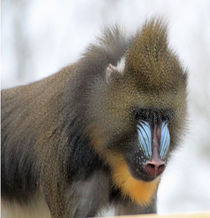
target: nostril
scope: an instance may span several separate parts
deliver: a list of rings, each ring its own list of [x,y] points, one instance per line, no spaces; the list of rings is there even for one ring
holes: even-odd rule
[[[160,169],[161,169],[165,168],[165,164],[162,164],[157,167]]]
[[[165,168],[165,164],[162,164],[158,166],[158,172],[159,174],[162,173]]]
[[[148,163],[148,167],[155,168],[155,165],[151,163]]]

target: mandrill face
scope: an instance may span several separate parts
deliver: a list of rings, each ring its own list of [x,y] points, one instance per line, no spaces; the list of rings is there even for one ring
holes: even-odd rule
[[[134,81],[125,83],[122,75],[122,78],[118,78],[107,85],[106,90],[103,94],[103,102],[98,100],[99,104],[94,107],[96,111],[94,113],[96,122],[95,129],[97,132],[94,142],[98,150],[107,161],[110,166],[114,168],[123,164],[126,165],[131,176],[136,179],[148,182],[154,180],[162,174],[166,166],[170,151],[174,149],[178,140],[179,130],[182,128],[178,126],[178,124],[182,125],[181,119],[185,112],[185,107],[180,105],[177,110],[174,106],[179,103],[179,95],[171,93],[150,96],[139,90]],[[103,111],[97,110],[101,107]]]
[[[146,181],[150,181],[154,179],[160,175],[164,170],[166,165],[167,157],[170,146],[170,134],[169,127],[172,117],[168,117],[171,111],[169,110],[139,109],[135,114],[135,124],[136,128],[133,137],[130,142],[130,149],[125,153],[125,157],[129,170],[133,177]]]

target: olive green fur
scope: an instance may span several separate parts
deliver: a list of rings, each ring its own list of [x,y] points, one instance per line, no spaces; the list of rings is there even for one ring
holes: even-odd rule
[[[103,34],[96,43],[89,46],[78,61],[47,78],[30,84],[9,89],[2,90],[2,198],[8,202],[14,201],[20,204],[33,204],[33,198],[38,192],[43,195],[51,213],[52,218],[94,217],[100,209],[111,204],[116,204],[118,213],[122,215],[128,213],[156,213],[156,192],[149,205],[138,205],[129,198],[123,198],[120,189],[116,189],[112,179],[112,166],[107,156],[111,153],[125,157],[131,154],[129,150],[135,149],[133,144],[137,142],[136,131],[135,110],[140,109],[157,110],[166,116],[165,110],[172,117],[169,126],[171,137],[171,151],[175,148],[184,131],[186,116],[186,92],[187,76],[178,58],[168,45],[166,24],[159,19],[152,19],[144,24],[142,28],[135,36],[126,37],[117,26],[105,29]],[[109,84],[106,80],[106,70],[109,64],[116,66],[122,56],[125,56],[125,71],[116,73]]]

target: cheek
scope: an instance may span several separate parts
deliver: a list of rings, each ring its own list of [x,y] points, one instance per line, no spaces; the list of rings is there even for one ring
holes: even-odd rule
[[[146,163],[147,159],[142,151],[138,148],[133,148],[133,151],[131,148],[125,155],[125,159],[127,163],[129,170],[133,177],[138,178],[136,179],[141,179],[144,175],[144,164]]]
[[[136,150],[128,152],[126,156],[128,157],[126,159],[131,163],[138,168],[139,167],[145,163],[147,159],[144,154],[143,152],[138,149],[136,149]]]

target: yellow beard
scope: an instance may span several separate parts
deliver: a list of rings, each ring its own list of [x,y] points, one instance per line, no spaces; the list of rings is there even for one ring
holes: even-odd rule
[[[132,177],[129,171],[126,163],[122,159],[117,161],[119,163],[116,163],[116,155],[115,157],[115,163],[112,167],[112,176],[114,184],[120,189],[124,197],[128,196],[132,199],[131,200],[141,205],[147,205],[151,202],[152,198],[153,195],[157,188],[160,179],[158,178],[150,182],[146,182],[144,181],[138,180]],[[113,164],[113,159],[111,157],[112,161],[111,161]]]

